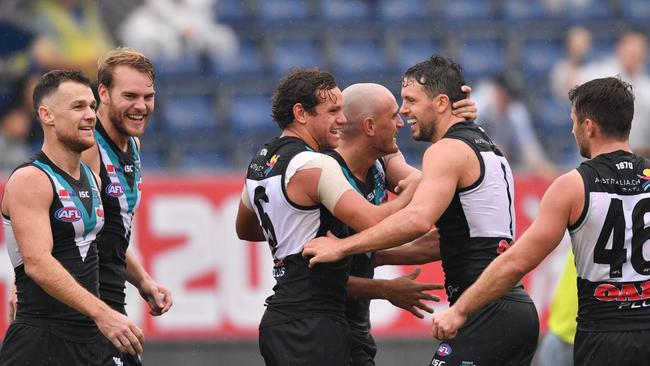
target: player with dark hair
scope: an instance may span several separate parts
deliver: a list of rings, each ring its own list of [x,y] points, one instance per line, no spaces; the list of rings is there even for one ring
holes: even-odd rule
[[[331,74],[317,69],[294,69],[282,79],[273,96],[272,109],[274,119],[282,129],[281,135],[271,139],[256,153],[248,167],[247,176],[237,216],[236,229],[241,240],[268,241],[274,261],[273,274],[277,282],[272,296],[267,299],[265,312],[260,325],[260,349],[267,365],[310,365],[347,366],[349,362],[348,329],[345,318],[346,288],[350,262],[346,259],[311,270],[301,254],[304,244],[314,237],[325,235],[329,230],[340,236],[347,235],[347,225],[358,232],[373,225],[405,205],[411,197],[415,184],[411,184],[394,200],[380,206],[375,206],[359,195],[347,181],[335,159],[318,152],[338,146],[340,129],[347,122],[343,112],[343,96]]]
[[[0,352],[0,365],[31,365],[35,366],[64,365],[115,365],[114,358],[103,346],[104,335],[122,352],[134,354],[142,351],[143,336],[141,330],[125,316],[113,310],[98,298],[98,261],[96,237],[104,225],[104,213],[99,190],[101,185],[98,177],[81,160],[81,153],[94,145],[95,101],[87,78],[77,71],[56,70],[43,75],[36,86],[33,96],[35,110],[43,128],[45,137],[42,149],[31,162],[17,168],[7,182],[1,208],[7,239],[7,246],[15,273],[18,304],[15,321],[10,325]]]
[[[304,247],[303,255],[310,260],[310,266],[318,269],[319,263],[335,261],[349,255],[394,247],[423,235],[435,224],[440,234],[440,254],[445,275],[445,287],[451,305],[457,300],[459,295],[477,279],[487,265],[509,247],[514,236],[514,197],[512,173],[506,159],[486,134],[476,125],[452,114],[452,103],[464,98],[461,87],[465,82],[460,66],[445,57],[434,54],[431,58],[408,69],[403,80],[401,93],[403,100],[400,112],[411,126],[412,135],[417,140],[433,142],[424,154],[422,179],[409,205],[372,228],[342,240],[330,236],[315,239]],[[535,305],[519,283],[509,288],[506,294],[472,317],[455,340],[440,344],[430,365],[460,364],[513,365],[530,364],[536,347],[539,327]]]
[[[538,216],[513,248],[492,263],[474,285],[467,290],[450,309],[434,316],[433,334],[440,339],[453,338],[468,316],[502,294],[528,272],[534,268],[558,245],[567,228],[570,232],[577,273],[578,297],[579,306],[574,349],[574,364],[579,365],[643,365],[650,359],[650,308],[647,303],[650,280],[650,262],[645,259],[644,246],[648,241],[647,214],[650,210],[650,161],[631,152],[629,144],[629,133],[634,112],[634,97],[630,85],[616,78],[610,77],[587,82],[571,90],[573,133],[582,155],[588,159],[577,168],[555,180],[542,199]]]

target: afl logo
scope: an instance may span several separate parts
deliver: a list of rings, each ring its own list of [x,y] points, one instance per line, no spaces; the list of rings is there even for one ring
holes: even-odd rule
[[[117,183],[112,183],[106,187],[106,194],[112,197],[119,197],[123,195],[124,194],[124,190],[121,184]]]
[[[55,213],[55,218],[60,221],[65,222],[74,222],[79,221],[82,217],[81,212],[77,208],[73,207],[64,207],[59,209]]]
[[[446,343],[441,343],[437,351],[437,355],[444,357],[449,356],[451,353],[452,355],[452,349],[450,345]]]

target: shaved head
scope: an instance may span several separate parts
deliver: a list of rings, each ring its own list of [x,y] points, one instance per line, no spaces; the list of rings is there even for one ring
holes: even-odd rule
[[[391,107],[391,105],[395,100],[391,92],[385,87],[381,85],[373,83],[359,83],[351,85],[343,90],[344,105],[343,110],[348,122],[341,128],[342,138],[348,138],[356,136],[361,132],[363,120],[369,117],[376,118],[386,109]]]

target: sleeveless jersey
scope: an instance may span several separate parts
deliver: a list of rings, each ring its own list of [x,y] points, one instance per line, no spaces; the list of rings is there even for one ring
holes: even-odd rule
[[[302,257],[302,251],[305,244],[314,237],[323,236],[330,230],[339,238],[348,235],[347,227],[338,220],[322,205],[308,206],[297,205],[288,198],[286,191],[286,184],[299,167],[322,154],[313,151],[300,139],[293,137],[276,137],[267,141],[263,148],[256,153],[248,168],[245,187],[272,253],[274,265],[273,272],[276,282],[273,295],[266,300],[266,310],[260,326],[282,323],[293,319],[309,317],[325,316],[345,321],[345,305],[349,265],[348,259],[328,264],[320,264],[314,268],[308,268],[308,261]]]
[[[339,163],[344,174],[348,181],[355,189],[358,192],[371,203],[377,205],[386,202],[388,198],[386,186],[386,175],[383,160],[377,160],[372,167],[368,170],[365,181],[360,181],[353,175],[342,156],[332,149],[324,153],[331,156]],[[355,299],[347,298],[346,307],[346,316],[349,326],[354,330],[369,331],[370,327],[369,311],[370,299]],[[353,255],[350,268],[350,275],[358,277],[369,278],[374,278],[373,252]],[[350,235],[354,234],[353,230],[349,227]]]
[[[569,227],[576,264],[579,302],[578,319],[578,331],[625,331],[650,329],[650,264],[647,243],[650,238],[650,167],[650,161],[634,154],[622,151],[617,151],[598,156],[581,164],[577,169],[584,181],[585,193],[585,203],[583,211],[577,222]]]
[[[78,283],[91,293],[98,295],[98,262],[96,238],[104,223],[104,214],[98,186],[93,174],[87,166],[82,163],[80,179],[76,180],[58,167],[41,151],[33,161],[23,166],[32,165],[46,173],[52,184],[53,198],[49,211],[51,232],[53,237],[52,255],[75,279]],[[12,230],[10,218],[3,215],[7,247],[14,270],[17,293],[17,308],[16,321],[47,329],[63,337],[84,340],[88,340],[100,333],[91,319],[57,300],[48,294],[26,274],[22,257]]]
[[[480,163],[480,178],[470,186],[462,189],[457,189],[449,205],[436,224],[440,235],[440,251],[442,264],[445,275],[445,288],[451,305],[477,279],[483,271],[498,255],[506,250],[512,243],[515,228],[513,175],[506,159],[498,148],[475,122],[462,122],[453,125],[442,138],[458,139],[469,145],[475,152]],[[503,298],[521,301],[532,302],[518,284],[514,289],[509,291]]]
[[[130,138],[126,152],[121,151],[110,138],[100,122],[96,126],[95,135],[101,159],[100,170],[100,176],[102,183],[101,193],[105,211],[105,225],[102,233],[98,239],[99,261],[100,293],[101,299],[114,309],[125,314],[125,296],[126,266],[125,255],[130,240],[133,217],[141,198],[141,165],[138,149],[134,138]]]

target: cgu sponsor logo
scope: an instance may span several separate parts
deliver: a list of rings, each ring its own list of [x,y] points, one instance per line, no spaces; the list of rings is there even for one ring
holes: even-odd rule
[[[105,190],[107,195],[108,195],[112,197],[121,197],[124,193],[124,189],[120,183],[112,183],[107,186]]]
[[[633,309],[650,306],[650,281],[648,281],[640,284],[640,289],[633,283],[627,283],[616,285],[608,283],[604,283],[597,286],[594,292],[594,296],[598,301],[607,302],[616,301],[621,303],[618,309],[629,308]]]
[[[511,247],[514,243],[513,241],[501,240],[499,243],[497,250],[498,255],[499,254],[502,254]]]
[[[73,207],[64,207],[57,210],[54,215],[57,220],[64,222],[74,222],[79,221],[82,217],[81,212],[77,208]]]

